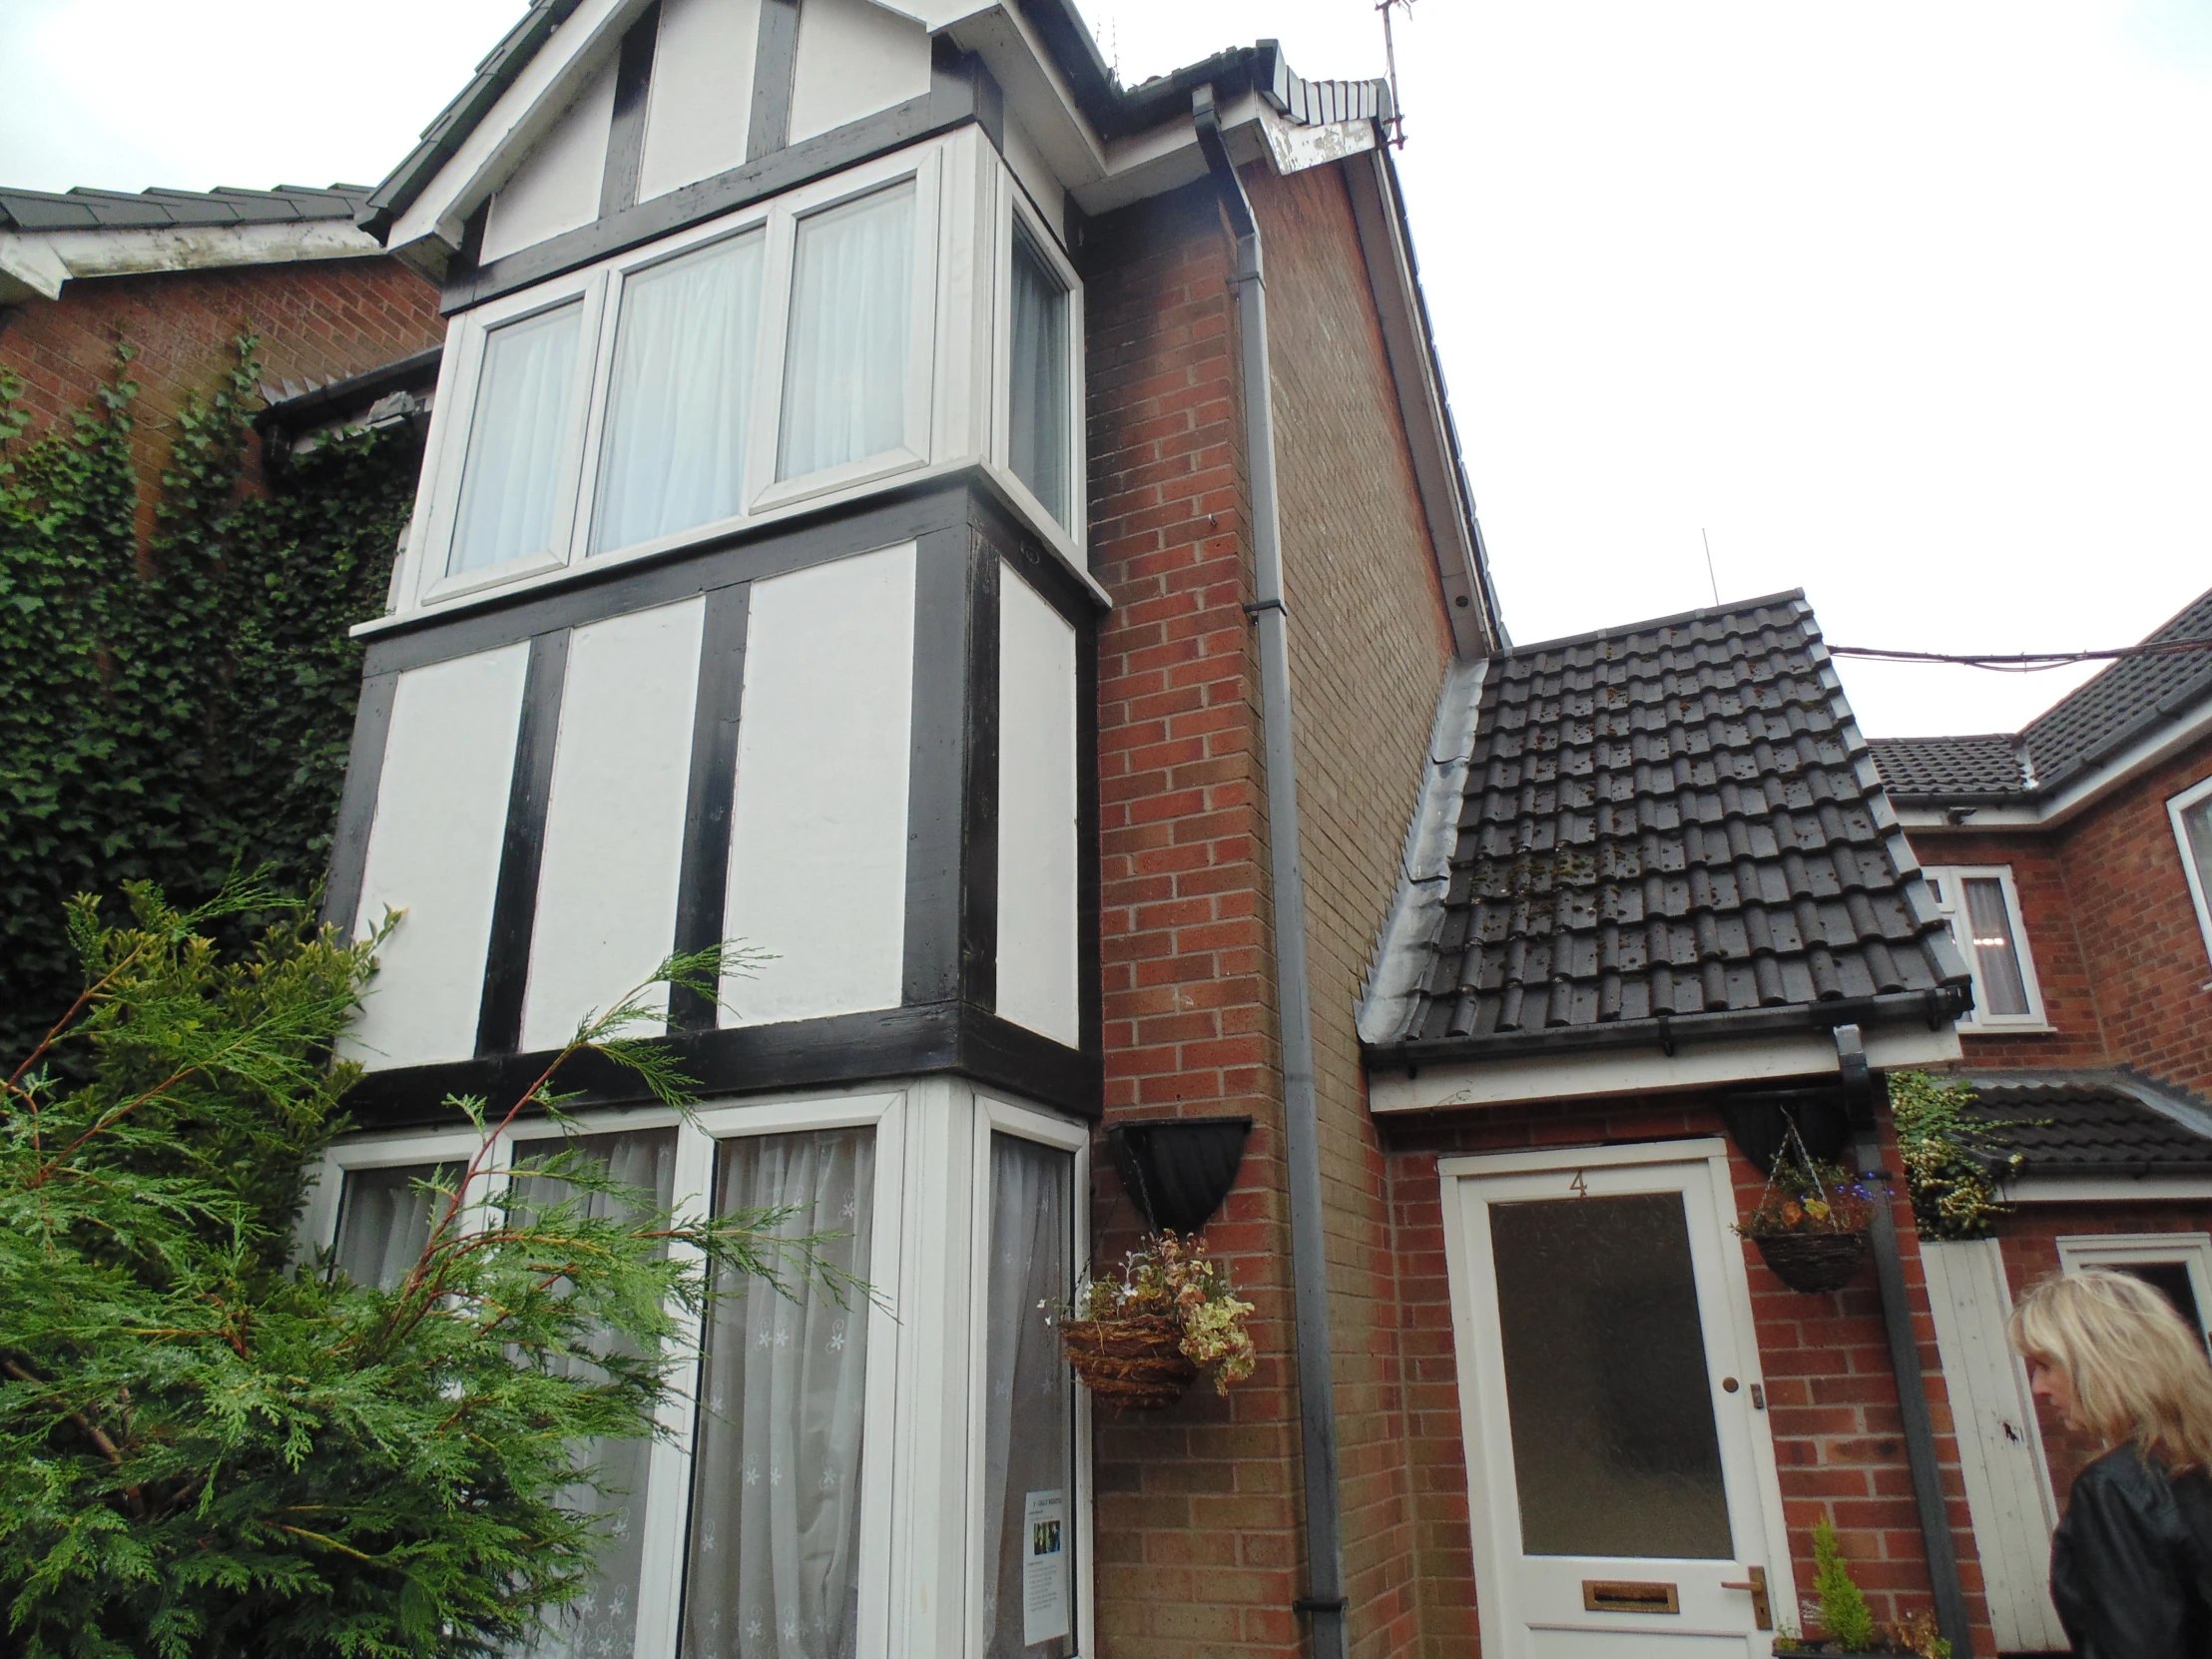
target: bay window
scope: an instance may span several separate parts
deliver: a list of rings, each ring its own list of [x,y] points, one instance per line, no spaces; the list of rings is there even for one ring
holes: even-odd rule
[[[1975,1006],[1958,1023],[1959,1030],[1971,1032],[2004,1029],[2048,1029],[2031,958],[2019,920],[2020,908],[2010,866],[1931,866],[1924,871],[1970,971]]]
[[[1079,405],[1080,292],[1074,273],[989,146],[971,129],[918,145],[463,311],[452,324],[407,570],[394,586],[402,609],[443,602],[594,561],[670,551],[935,469],[992,468],[1046,543],[1081,568]]]
[[[872,1290],[840,1299],[820,1284],[726,1277],[690,1333],[659,1436],[576,1448],[601,1479],[564,1490],[565,1507],[608,1516],[595,1583],[528,1649],[534,1659],[885,1659],[898,1632],[900,1650],[1024,1659],[1080,1659],[1089,1608],[1087,1406],[1060,1350],[1057,1327],[1082,1255],[1088,1130],[1050,1114],[985,1098],[954,1082],[928,1082],[890,1093],[704,1106],[683,1119],[662,1109],[585,1115],[571,1139],[525,1124],[492,1149],[482,1191],[507,1181],[533,1207],[573,1195],[525,1162],[563,1148],[599,1161],[614,1181],[666,1207],[782,1211],[786,1231],[824,1236],[823,1256]],[[450,1188],[479,1148],[471,1130],[349,1139],[327,1153],[301,1225],[303,1245],[330,1250],[333,1268],[363,1282],[397,1285],[432,1226],[431,1180]],[[611,1214],[615,1195],[589,1194],[593,1214]]]

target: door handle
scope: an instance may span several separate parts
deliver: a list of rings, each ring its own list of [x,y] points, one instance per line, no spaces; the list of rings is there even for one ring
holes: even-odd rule
[[[1751,1597],[1756,1629],[1769,1632],[1773,1627],[1766,1569],[1758,1564],[1746,1568],[1748,1576],[1746,1581],[1724,1581],[1720,1587],[1728,1589],[1749,1591]]]

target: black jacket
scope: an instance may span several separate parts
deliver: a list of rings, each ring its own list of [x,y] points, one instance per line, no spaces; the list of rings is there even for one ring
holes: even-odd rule
[[[2067,1509],[2052,1538],[2051,1597],[2078,1659],[2212,1659],[2212,1480],[2201,1469],[2170,1477],[2162,1463],[2128,1444],[2107,1453],[2086,1466],[2073,1482]]]

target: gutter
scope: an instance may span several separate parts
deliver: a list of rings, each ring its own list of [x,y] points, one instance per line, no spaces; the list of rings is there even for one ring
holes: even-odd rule
[[[1247,465],[1253,523],[1256,600],[1248,609],[1258,629],[1278,1004],[1285,1093],[1285,1157],[1288,1175],[1307,1550],[1307,1594],[1293,1605],[1311,1616],[1315,1659],[1346,1659],[1349,1653],[1333,1369],[1304,890],[1272,416],[1272,396],[1261,236],[1248,199],[1224,144],[1212,86],[1199,86],[1191,96],[1197,138],[1235,236],[1235,287],[1240,325]]]

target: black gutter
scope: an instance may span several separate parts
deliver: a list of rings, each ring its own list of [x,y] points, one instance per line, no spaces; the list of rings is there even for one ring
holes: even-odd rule
[[[1306,916],[1272,415],[1272,387],[1260,230],[1221,134],[1213,89],[1202,85],[1191,94],[1197,137],[1235,237],[1235,266],[1256,597],[1249,609],[1258,631],[1277,990],[1285,1111],[1284,1147],[1290,1214],[1307,1552],[1307,1592],[1293,1607],[1311,1616],[1315,1659],[1347,1659],[1349,1650],[1343,1564],[1342,1519],[1316,1082],[1306,944]]]
[[[1411,1072],[1425,1066],[1471,1060],[1656,1045],[1671,1053],[1675,1044],[1779,1033],[1830,1032],[1845,1026],[1920,1021],[1934,1029],[1960,1016],[1970,1003],[1966,984],[1947,984],[1925,990],[1803,1004],[1656,1017],[1594,1025],[1561,1026],[1532,1031],[1412,1040],[1363,1045],[1369,1070],[1403,1068]]]

